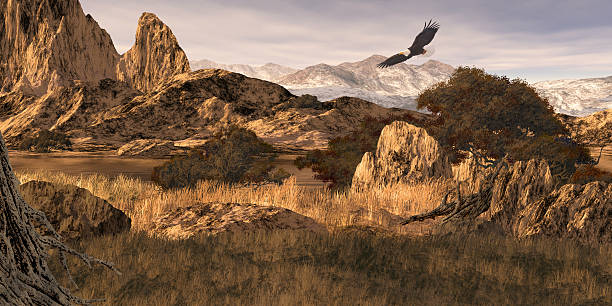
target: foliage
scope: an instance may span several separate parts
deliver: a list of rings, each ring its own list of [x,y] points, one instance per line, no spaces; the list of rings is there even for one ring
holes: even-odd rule
[[[32,137],[25,137],[20,144],[19,147],[20,150],[32,151],[44,153],[49,152],[53,149],[60,150],[69,149],[72,144],[66,134],[59,132],[45,130],[41,130],[36,136]]]
[[[488,157],[490,163],[507,155],[510,161],[546,158],[553,167],[553,174],[567,179],[575,169],[573,163],[591,160],[587,150],[581,145],[556,140],[558,136],[566,136],[570,133],[559,120],[554,117],[554,111],[546,99],[539,96],[534,89],[521,79],[510,80],[506,77],[487,74],[482,69],[463,67],[458,67],[450,79],[424,91],[417,99],[419,109],[426,108],[435,116],[426,128],[430,133],[450,155],[453,162],[458,163],[470,152]]]
[[[315,178],[327,182],[331,182],[330,188],[343,188],[351,185],[352,179],[356,168],[365,152],[372,152],[376,150],[378,139],[383,128],[394,121],[406,121],[419,124],[411,115],[405,115],[403,116],[390,116],[386,118],[366,117],[357,128],[346,135],[330,139],[326,150],[316,150],[308,152],[305,157],[300,157],[295,160],[295,165],[300,169],[306,167],[310,167],[316,173]]]
[[[271,146],[260,139],[252,131],[236,126],[230,126],[222,129],[212,137],[210,141],[205,144],[203,150],[191,150],[187,156],[175,156],[169,161],[158,167],[154,168],[152,175],[152,180],[165,188],[178,188],[192,185],[201,180],[214,180],[226,183],[249,182],[259,182],[271,179],[278,181],[279,177],[271,177],[270,173],[274,168],[271,164],[276,157]]]

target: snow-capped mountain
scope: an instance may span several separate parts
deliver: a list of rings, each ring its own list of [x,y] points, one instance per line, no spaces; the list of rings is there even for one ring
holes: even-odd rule
[[[255,66],[240,64],[220,64],[209,60],[203,59],[205,60],[191,61],[190,66],[193,71],[208,68],[217,68],[239,73],[251,77],[274,82],[286,75],[299,71],[293,68],[272,63],[268,63],[261,66]]]
[[[295,94],[309,94],[317,96],[322,101],[328,100],[342,96],[353,96],[368,100],[386,107],[395,107],[416,110],[415,98],[421,91],[439,82],[447,80],[454,70],[452,66],[437,61],[431,60],[421,65],[411,65],[403,63],[384,69],[377,68],[376,65],[387,58],[380,55],[374,55],[361,61],[351,63],[347,62],[334,66],[323,64],[308,67],[279,79],[278,82]]]
[[[586,116],[596,112],[612,108],[612,76],[607,77],[571,80],[563,80],[543,81],[532,84],[542,96],[547,97],[550,103],[554,108],[556,112],[563,113],[575,116]]]
[[[453,67],[435,60],[431,60],[421,65],[412,65],[403,63],[384,69],[378,69],[375,65],[385,60],[385,56],[374,55],[361,61],[344,63],[334,66],[322,63],[299,70],[275,64],[267,64],[259,67],[246,65],[225,65],[206,60],[190,62],[192,69],[209,68],[219,68],[244,74],[248,76],[270,81],[280,84],[296,95],[310,94],[318,97],[319,101],[327,101],[343,96],[357,97],[387,107],[393,107],[416,110],[415,99],[421,91],[439,82],[447,80],[454,71]],[[603,110],[612,108],[612,75],[611,77],[571,80],[562,80],[544,81],[530,84],[543,96],[547,97],[556,112],[576,116],[585,116]]]

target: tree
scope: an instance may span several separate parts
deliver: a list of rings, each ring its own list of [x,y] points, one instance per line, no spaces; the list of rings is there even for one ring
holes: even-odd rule
[[[66,261],[65,253],[75,255],[89,265],[93,262],[101,264],[120,274],[111,264],[80,253],[68,247],[61,242],[61,238],[53,228],[43,213],[32,208],[24,201],[18,190],[19,183],[13,172],[8,159],[8,150],[0,133],[0,161],[2,168],[0,175],[0,190],[2,194],[0,201],[0,247],[2,251],[0,255],[0,303],[6,305],[56,305],[85,304],[90,302],[71,295],[69,290],[59,285],[47,266],[48,248],[55,248],[59,250],[60,258],[71,280],[70,273]],[[52,236],[42,236],[36,231],[32,222],[36,222],[46,227],[51,232]]]
[[[489,209],[492,186],[502,168],[507,167],[509,162],[539,158],[546,159],[551,167],[552,174],[567,182],[575,170],[575,163],[588,163],[592,161],[587,148],[581,145],[570,145],[561,139],[568,137],[569,132],[561,122],[554,116],[554,112],[547,100],[540,97],[532,87],[520,79],[510,80],[506,77],[502,77],[485,73],[483,69],[459,67],[453,74],[449,80],[424,91],[417,99],[419,109],[426,108],[431,112],[433,117],[425,127],[430,135],[438,141],[444,151],[448,153],[453,163],[460,163],[470,152],[478,166],[485,168],[495,168],[486,178],[479,192],[463,199],[457,183],[457,200],[447,204],[448,193],[439,207],[431,212],[409,218],[405,223],[446,215],[445,221],[474,218]]]

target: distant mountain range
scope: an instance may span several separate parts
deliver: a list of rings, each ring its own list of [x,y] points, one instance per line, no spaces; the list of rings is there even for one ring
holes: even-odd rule
[[[361,61],[344,63],[334,66],[326,64],[319,64],[300,70],[271,63],[261,66],[237,65],[225,65],[206,60],[190,62],[192,69],[211,68],[219,68],[274,82],[286,87],[291,93],[298,95],[309,94],[317,96],[322,102],[344,96],[358,97],[385,107],[393,107],[416,110],[415,99],[421,91],[439,82],[447,80],[454,71],[453,67],[438,61],[431,60],[421,65],[399,64],[386,69],[379,69],[375,66],[386,58],[380,55],[373,55]],[[588,79],[543,81],[531,84],[540,94],[549,99],[556,112],[576,116],[586,116],[595,112],[612,108],[612,76],[608,77]]]
[[[192,70],[196,70],[210,68],[216,68],[230,71],[242,74],[246,76],[274,82],[278,81],[282,77],[298,71],[298,69],[288,67],[272,63],[270,63],[260,66],[255,66],[240,64],[221,64],[205,59],[204,60],[192,61],[190,63]]]
[[[570,80],[563,80],[543,81],[532,84],[539,92],[543,96],[547,97],[557,112],[581,117],[589,115],[602,110],[612,109],[612,76],[607,77]]]

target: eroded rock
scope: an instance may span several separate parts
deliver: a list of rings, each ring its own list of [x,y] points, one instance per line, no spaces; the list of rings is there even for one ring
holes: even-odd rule
[[[528,204],[517,214],[513,229],[514,234],[519,237],[524,237],[536,235],[544,235],[574,238],[585,241],[598,242],[612,242],[612,184],[596,181],[584,185],[570,184],[565,185],[539,200]]]
[[[256,230],[306,230],[316,232],[325,232],[326,228],[312,219],[287,209],[278,207],[262,206],[251,204],[225,203],[212,202],[214,203],[202,203],[187,207],[183,207],[168,211],[153,221],[148,229],[151,234],[164,236],[171,239],[186,239],[199,234],[215,234],[223,232],[251,231]]]
[[[134,46],[122,56],[117,66],[117,79],[129,83],[135,88],[144,92],[148,92],[158,85],[169,79],[175,75],[191,71],[187,57],[170,29],[154,14],[145,12],[140,16],[136,33],[136,40]]]
[[[427,134],[425,129],[417,127],[406,122],[396,121],[384,128],[381,133],[375,153],[368,152],[364,154],[361,163],[357,166],[352,183],[352,188],[365,188],[378,185],[387,185],[395,183],[407,183],[420,182],[431,179],[452,177],[452,168],[446,156],[441,152],[441,148],[436,140]]]
[[[122,156],[147,157],[164,157],[170,155],[176,148],[173,141],[168,140],[156,139],[139,139],[130,142],[124,145],[117,150],[117,155]]]
[[[71,241],[108,234],[114,234],[129,230],[131,226],[131,220],[127,215],[104,200],[95,196],[86,189],[70,185],[64,185],[41,181],[31,181],[20,185],[20,191],[25,201],[34,208],[43,212],[54,228],[64,239]]]

